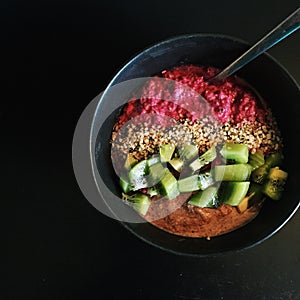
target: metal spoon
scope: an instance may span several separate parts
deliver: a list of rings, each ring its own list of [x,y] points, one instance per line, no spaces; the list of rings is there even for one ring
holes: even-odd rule
[[[300,6],[299,8],[278,25],[271,31],[261,39],[247,51],[223,70],[215,76],[208,80],[210,82],[216,82],[224,79],[232,74],[254,59],[261,54],[288,36],[295,31],[300,28]]]

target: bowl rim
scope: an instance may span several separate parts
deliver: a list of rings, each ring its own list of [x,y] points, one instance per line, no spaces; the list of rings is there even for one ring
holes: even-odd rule
[[[99,190],[99,185],[98,185],[95,172],[99,171],[94,164],[93,157],[95,154],[95,150],[93,147],[93,130],[101,103],[108,91],[115,83],[126,68],[132,64],[142,56],[156,48],[165,45],[163,44],[173,43],[180,40],[196,38],[202,38],[206,37],[210,38],[225,39],[235,42],[245,46],[251,46],[248,42],[240,38],[229,35],[217,33],[190,33],[186,34],[176,35],[151,44],[134,55],[126,62],[112,78],[101,95],[97,104],[94,114],[92,118],[91,127],[89,138],[89,146],[90,160],[92,167],[92,175],[97,188]],[[217,251],[213,251],[209,253],[194,253],[182,252],[168,248],[153,242],[140,235],[129,226],[130,223],[118,220],[119,223],[135,236],[147,243],[166,252],[182,256],[197,257],[210,257],[223,255],[227,253],[240,252],[258,245],[262,243],[271,237],[283,228],[286,224],[295,214],[300,206],[300,199],[299,199],[293,210],[289,214],[287,218],[278,226],[268,234],[266,234],[263,238],[259,238],[255,241],[250,242],[243,245],[227,249]],[[260,55],[265,56],[280,68],[297,89],[300,93],[300,85],[284,66],[276,59],[268,53],[266,52]],[[112,215],[116,216],[116,214],[104,199],[103,200],[112,214]],[[181,237],[185,239],[204,239],[202,238]],[[162,230],[147,222],[150,225],[161,231]],[[165,232],[167,234],[172,235],[171,233]]]

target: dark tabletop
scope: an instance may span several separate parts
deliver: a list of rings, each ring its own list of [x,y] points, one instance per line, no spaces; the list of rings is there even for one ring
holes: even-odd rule
[[[258,246],[244,251],[210,258],[193,258],[174,255],[153,247],[138,239],[115,221],[99,213],[83,196],[78,186],[73,172],[71,155],[73,134],[78,119],[85,106],[104,89],[120,67],[138,52],[158,41],[180,34],[200,32],[221,33],[238,37],[253,43],[298,7],[298,0],[276,1],[272,0],[232,1],[145,1],[59,0],[4,0],[0,2],[1,26],[1,47],[5,52],[1,68],[4,76],[0,114],[2,147],[2,202],[9,205],[8,240],[8,247],[7,272],[3,299],[247,299],[300,299],[300,245],[299,232],[300,216],[299,212],[275,235]],[[300,32],[296,32],[269,51],[289,72],[300,84]],[[6,88],[10,92],[4,95]]]

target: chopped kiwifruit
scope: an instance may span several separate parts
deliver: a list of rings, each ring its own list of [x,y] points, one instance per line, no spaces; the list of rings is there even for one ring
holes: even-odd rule
[[[183,161],[189,161],[193,159],[198,156],[199,150],[198,151],[198,146],[191,144],[185,144],[178,149],[178,150],[180,157]]]
[[[221,192],[220,196],[222,202],[228,204],[232,206],[236,206],[243,200],[246,195],[249,188],[250,182],[248,181],[241,182],[237,182],[229,181],[231,182],[226,182],[222,183]]]
[[[227,144],[226,142],[220,151],[220,154],[226,159],[230,160],[234,160],[237,163],[247,163],[248,161],[249,151],[248,146],[244,144],[240,144],[228,142]]]
[[[159,150],[160,154],[160,158],[161,162],[169,162],[171,159],[175,150],[175,145],[170,143],[171,144],[166,144],[161,146]]]
[[[169,163],[177,172],[181,172],[183,168],[184,164],[183,160],[180,158],[176,157],[172,159],[169,162]]]
[[[151,197],[158,195],[159,195],[159,190],[155,187],[149,187],[151,188],[147,188],[147,192],[150,196]]]
[[[134,191],[138,190],[142,188],[145,188],[149,186],[147,180],[146,175],[146,171],[148,167],[148,163],[147,160],[143,160],[133,166],[129,172],[129,181],[132,186]]]
[[[143,215],[146,215],[147,212],[151,203],[151,202],[148,196],[144,194],[140,193],[138,193],[131,195],[127,195],[123,193],[122,195],[123,201],[131,206],[138,212]]]
[[[235,164],[231,165],[218,165],[214,167],[213,172],[215,181],[245,181],[249,179],[252,169],[252,167],[248,164]]]
[[[254,170],[263,165],[264,165],[265,161],[264,155],[263,151],[259,150],[257,150],[254,154],[250,153],[249,156],[249,164],[252,166],[253,170]]]
[[[148,186],[152,186],[160,182],[161,180],[164,176],[166,172],[167,168],[163,166],[161,162],[159,162],[149,166],[149,175],[147,176]]]
[[[190,192],[199,190],[200,188],[199,186],[198,175],[194,175],[178,180],[178,187],[179,191],[184,193],[185,192]]]
[[[218,188],[214,186],[212,186],[202,191],[200,191],[192,196],[188,203],[189,204],[200,207],[215,207],[219,205],[218,196]]]
[[[155,155],[151,156],[151,157],[147,159],[147,163],[148,167],[149,167],[159,162],[160,162],[160,156],[158,155]]]
[[[201,190],[203,190],[214,184],[214,179],[212,173],[213,172],[207,171],[205,172],[201,172],[198,176],[198,183]]]
[[[124,193],[127,193],[133,189],[131,185],[127,180],[122,177],[120,177],[120,185]]]
[[[212,147],[204,153],[198,158],[192,162],[189,166],[193,172],[194,172],[200,169],[204,166],[210,163],[214,160],[215,160],[217,155],[216,150],[216,149],[214,146]]]
[[[271,168],[268,175],[268,179],[274,180],[278,180],[278,179],[282,180],[286,180],[288,176],[288,173],[282,170],[278,167],[274,167],[272,168]]]
[[[134,191],[152,186],[159,182],[164,176],[167,169],[159,162],[159,157],[155,156],[147,160],[143,160],[133,166],[128,175],[130,185],[132,186],[132,190]]]
[[[274,200],[278,200],[282,197],[283,187],[282,183],[280,181],[276,180],[268,180],[264,185],[262,191],[265,195]]]
[[[269,169],[268,165],[265,164],[255,169],[251,174],[251,180],[256,183],[261,184],[263,183],[268,174]]]
[[[265,163],[261,166],[254,170],[253,171],[251,175],[251,180],[257,183],[262,184],[266,179],[268,175],[270,168],[277,166],[279,166],[282,162],[282,154],[280,153],[273,153],[265,158]]]
[[[127,157],[125,161],[124,167],[126,170],[130,170],[138,161],[139,160],[135,159],[131,153],[128,153]]]
[[[278,200],[281,198],[288,175],[288,173],[282,170],[277,167],[273,167],[275,168],[271,168],[269,172],[267,181],[264,183],[262,191],[265,195],[274,200]]]
[[[172,173],[167,169],[166,168],[166,172],[159,185],[163,196],[170,200],[173,199],[179,195],[178,184],[176,179]]]

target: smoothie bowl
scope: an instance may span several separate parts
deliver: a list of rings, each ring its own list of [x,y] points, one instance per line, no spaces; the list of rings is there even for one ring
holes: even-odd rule
[[[281,228],[295,212],[299,205],[296,184],[298,162],[295,141],[291,135],[297,131],[297,100],[300,96],[299,87],[284,69],[270,55],[263,55],[226,80],[213,84],[208,80],[248,48],[247,44],[234,38],[219,35],[195,34],[181,36],[161,42],[147,49],[135,57],[116,75],[102,95],[95,113],[91,133],[91,160],[94,167],[95,182],[112,216],[141,239],[163,249],[180,254],[202,256],[247,248],[265,240]]]

